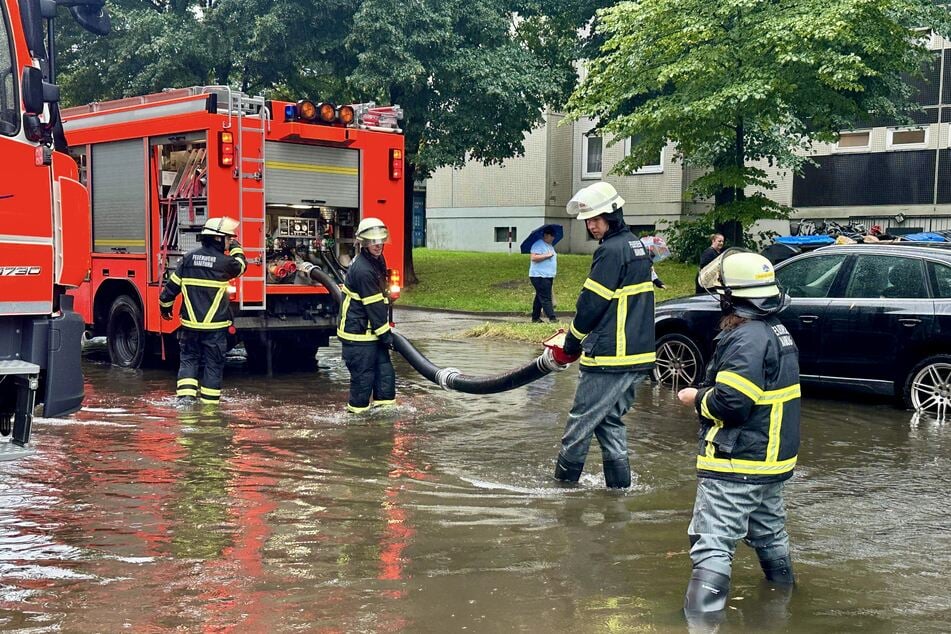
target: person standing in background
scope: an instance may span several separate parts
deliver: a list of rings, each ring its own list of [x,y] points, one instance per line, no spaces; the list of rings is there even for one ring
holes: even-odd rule
[[[699,282],[699,270],[701,270],[709,264],[721,254],[725,243],[725,239],[722,233],[715,233],[710,236],[710,246],[704,250],[700,257],[698,274],[695,283],[695,294],[702,294],[706,292]]]
[[[551,323],[557,321],[553,304],[553,282],[557,272],[557,255],[553,246],[555,238],[555,231],[550,227],[546,227],[541,238],[531,247],[529,277],[535,291],[532,312],[532,323],[542,323],[541,316],[542,310]]]

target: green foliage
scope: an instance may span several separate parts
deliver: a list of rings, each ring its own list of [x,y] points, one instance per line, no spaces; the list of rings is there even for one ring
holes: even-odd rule
[[[710,246],[710,236],[716,232],[717,213],[711,213],[698,218],[671,222],[661,227],[673,258],[682,263],[696,266],[703,251]],[[725,247],[738,246],[758,252],[770,243],[776,232],[767,230],[753,232],[752,227],[752,222],[743,223],[742,243],[737,245],[726,244]]]
[[[58,20],[59,63],[61,70],[59,78],[68,105],[148,93],[172,87],[218,84],[237,86],[249,92],[280,95],[288,86],[306,91],[297,96],[332,96],[323,91],[331,89],[343,92],[338,65],[354,63],[343,54],[340,33],[347,30],[356,3],[346,0],[330,0],[320,3],[303,3],[291,0],[110,0],[108,6],[114,22],[111,34],[100,38],[84,32],[70,19]]]
[[[408,159],[412,162],[416,178],[423,178],[440,166],[462,166],[469,158],[493,164],[522,153],[524,134],[540,123],[543,106],[563,100],[572,81],[572,41],[567,26],[537,14],[516,20],[509,5],[493,0],[427,0],[411,3],[400,0],[376,0],[360,4],[345,43],[358,62],[348,79],[361,93],[383,101],[399,102],[404,108]]]
[[[696,198],[715,198],[718,218],[735,218],[746,224],[750,218],[780,216],[785,211],[764,196],[744,197],[746,187],[772,188],[764,172],[749,165],[758,161],[797,172],[806,160],[806,150],[813,141],[833,141],[839,131],[871,117],[900,118],[911,103],[907,75],[918,75],[931,58],[917,28],[927,24],[946,34],[951,23],[947,10],[927,0],[776,0],[770,3],[747,0],[640,0],[621,2],[598,13],[598,31],[605,41],[597,56],[590,60],[588,76],[568,101],[570,117],[590,116],[615,142],[632,137],[632,153],[614,168],[617,173],[626,173],[656,158],[658,148],[672,140],[680,161],[710,169],[707,175],[693,183],[689,193]]]

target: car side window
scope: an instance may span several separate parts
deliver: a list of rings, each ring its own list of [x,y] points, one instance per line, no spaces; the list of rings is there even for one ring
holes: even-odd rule
[[[951,266],[932,262],[928,262],[928,266],[931,276],[934,297],[940,299],[946,299],[951,298]]]
[[[846,298],[902,298],[906,299],[927,298],[928,294],[924,278],[924,271],[920,260],[907,257],[865,254],[858,256],[845,292]]]
[[[809,257],[799,260],[791,261],[776,272],[778,284],[790,297],[826,298],[846,257],[845,254],[830,255]]]

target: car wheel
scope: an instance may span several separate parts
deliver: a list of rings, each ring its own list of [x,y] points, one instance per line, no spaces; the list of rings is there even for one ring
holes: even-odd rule
[[[141,310],[137,301],[126,295],[121,295],[113,303],[110,309],[107,327],[107,345],[111,363],[117,366],[131,368],[139,368],[142,364],[146,347],[146,337]]]
[[[656,356],[655,367],[653,371],[655,380],[676,390],[686,386],[696,385],[699,381],[703,366],[703,358],[697,345],[688,336],[677,333],[669,333],[658,338],[656,344]]]
[[[909,373],[906,379],[903,394],[903,399],[906,406],[920,412],[925,412],[935,415],[939,418],[944,418],[951,415],[951,355],[937,355],[927,358],[916,365]]]

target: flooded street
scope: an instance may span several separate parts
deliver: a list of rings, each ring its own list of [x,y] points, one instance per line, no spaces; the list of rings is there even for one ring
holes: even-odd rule
[[[353,418],[345,412],[349,377],[335,344],[320,353],[320,371],[262,378],[235,364],[227,370],[222,406],[216,411],[175,408],[173,374],[165,370],[122,371],[93,356],[86,360],[87,396],[84,410],[67,419],[38,419],[34,431],[37,455],[4,465],[0,505],[0,629],[36,632],[283,631],[360,632],[568,632],[687,631],[680,609],[690,571],[686,532],[694,496],[695,417],[669,390],[642,383],[628,422],[634,486],[624,494],[605,491],[595,442],[579,488],[561,488],[550,477],[577,378],[576,367],[509,393],[481,397],[441,391],[397,358],[399,408]],[[803,445],[796,475],[785,489],[798,585],[791,597],[763,586],[756,556],[747,546],[739,546],[725,632],[951,632],[951,528],[946,507],[951,456],[951,424],[919,419],[890,405],[809,397],[804,402]],[[435,362],[476,374],[492,374],[534,358],[538,347],[497,341],[446,339],[441,332],[466,323],[406,311],[398,328]]]

